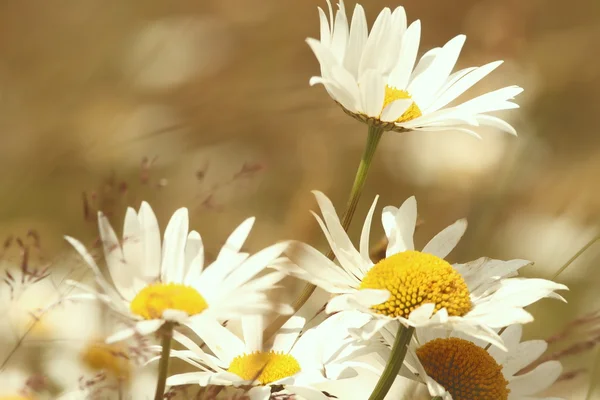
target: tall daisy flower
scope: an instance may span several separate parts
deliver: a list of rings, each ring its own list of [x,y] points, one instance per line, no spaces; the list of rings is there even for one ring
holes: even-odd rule
[[[322,400],[329,398],[313,385],[336,379],[341,379],[355,375],[353,367],[372,368],[367,364],[354,360],[360,356],[375,351],[378,345],[364,342],[358,342],[349,336],[348,327],[362,324],[361,320],[363,316],[355,312],[337,314],[329,318],[316,327],[305,330],[306,319],[299,315],[293,316],[274,337],[271,346],[263,349],[263,318],[259,316],[242,318],[243,340],[234,335],[231,331],[217,323],[199,325],[195,331],[215,356],[206,353],[189,339],[180,335],[174,337],[188,349],[181,351],[172,351],[172,356],[180,358],[199,368],[201,371],[170,376],[166,384],[174,386],[187,384],[237,386],[249,386],[248,396],[253,400],[268,400],[272,391],[283,389],[284,393],[295,394],[307,399]]]
[[[431,396],[436,396],[446,400],[522,400],[547,399],[538,395],[553,384],[563,371],[559,361],[547,361],[527,372],[521,372],[546,351],[547,343],[542,340],[536,340],[521,342],[522,329],[521,325],[511,325],[501,335],[508,351],[504,351],[493,347],[488,349],[485,342],[466,337],[459,332],[436,329],[417,329],[404,363],[416,374],[413,378],[425,383]],[[390,345],[394,339],[395,330],[390,326],[381,331],[385,341]]]
[[[509,86],[482,95],[453,106],[448,105],[499,66],[503,61],[492,62],[482,66],[462,69],[452,73],[454,69],[465,41],[466,35],[459,35],[449,41],[443,47],[430,49],[417,60],[422,25],[418,19],[407,27],[407,18],[403,6],[392,11],[388,8],[382,9],[369,33],[363,7],[357,4],[349,24],[343,0],[339,1],[339,9],[334,16],[331,4],[328,0],[329,20],[323,10],[319,7],[320,25],[320,40],[310,38],[306,40],[321,66],[321,75],[311,78],[310,85],[323,84],[333,100],[340,104],[346,113],[363,122],[380,127],[384,130],[405,131],[416,130],[427,131],[460,130],[478,137],[471,127],[490,126],[516,135],[514,128],[504,121],[486,113],[519,107],[510,100],[523,91],[519,86]]]
[[[375,318],[364,327],[366,336],[372,335],[391,320],[398,320],[407,326],[419,327],[442,324],[502,346],[501,340],[493,329],[530,321],[534,318],[523,308],[544,297],[563,298],[553,291],[567,289],[566,286],[542,279],[529,279],[516,277],[518,270],[531,262],[523,260],[503,261],[483,258],[464,264],[452,265],[443,259],[455,248],[467,228],[466,220],[460,220],[441,231],[420,251],[415,250],[413,238],[417,217],[416,199],[412,196],[398,208],[391,206],[383,208],[382,222],[388,241],[385,258],[377,263],[372,262],[369,255],[370,229],[377,198],[369,211],[362,230],[359,250],[356,249],[342,227],[331,202],[322,192],[314,191],[323,219],[313,213],[324,233],[339,263],[334,263],[317,250],[304,243],[294,242],[287,252],[292,263],[282,264],[280,268],[337,295],[327,303],[326,311],[359,310]]]
[[[113,284],[109,283],[102,274],[94,259],[81,243],[74,238],[66,237],[87,263],[93,272],[100,292],[80,283],[68,282],[86,293],[72,295],[67,299],[99,299],[127,321],[133,322],[134,326],[120,331],[109,337],[108,342],[126,339],[137,333],[143,335],[155,332],[166,322],[188,325],[200,319],[228,319],[276,310],[281,313],[291,313],[291,307],[271,304],[265,292],[284,277],[280,272],[270,273],[255,279],[256,275],[277,258],[287,246],[283,242],[266,248],[253,255],[240,251],[254,223],[254,218],[247,219],[229,236],[214,262],[205,268],[203,241],[196,231],[188,232],[188,211],[183,207],[174,213],[166,228],[161,246],[160,232],[155,214],[147,203],[143,202],[138,212],[131,208],[127,209],[123,231],[123,239],[121,243],[105,216],[99,212],[98,221],[100,234],[107,266]]]

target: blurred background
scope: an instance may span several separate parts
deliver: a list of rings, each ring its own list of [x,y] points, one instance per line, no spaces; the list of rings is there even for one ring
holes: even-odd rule
[[[323,1],[231,0],[176,1],[55,0],[47,1],[2,1],[0,7],[0,238],[4,241],[0,269],[21,265],[25,247],[29,264],[61,274],[72,266],[74,255],[61,236],[68,234],[92,245],[96,237],[95,212],[103,209],[118,228],[126,207],[150,201],[163,227],[176,207],[189,207],[192,227],[202,234],[208,252],[216,252],[231,230],[247,216],[256,215],[258,221],[246,245],[253,251],[281,239],[298,239],[325,248],[321,233],[308,211],[317,209],[310,189],[322,190],[343,210],[366,137],[366,127],[347,117],[321,87],[309,88],[308,79],[320,70],[304,39],[319,36],[317,6],[326,7]],[[397,204],[416,194],[422,223],[416,236],[419,245],[458,218],[469,218],[467,235],[452,255],[453,261],[467,261],[484,255],[503,259],[526,258],[536,263],[524,271],[526,275],[550,279],[577,251],[599,233],[600,205],[600,118],[600,59],[595,55],[600,39],[600,1],[576,0],[567,5],[554,0],[519,0],[391,1],[371,0],[364,5],[370,23],[383,7],[405,6],[409,20],[422,19],[421,51],[441,45],[461,32],[468,36],[458,68],[504,59],[502,66],[467,93],[469,97],[514,83],[526,89],[517,99],[522,109],[499,114],[517,128],[518,138],[490,130],[482,133],[482,142],[459,132],[386,134],[382,140],[351,231],[355,238],[375,194],[381,194],[380,205]],[[600,308],[600,243],[575,261],[557,280],[570,286],[566,305],[548,299],[530,308],[537,320],[525,328],[527,338],[559,337],[550,353],[580,346],[563,359],[566,374],[551,395],[583,400],[588,389],[595,345],[600,339],[600,322],[587,314]],[[566,339],[559,335],[568,323],[581,316],[588,318]],[[291,300],[302,286],[290,279],[285,294]],[[7,338],[0,355],[7,354],[13,344]],[[384,235],[378,221],[372,232]],[[346,5],[350,12],[356,3],[349,0]]]

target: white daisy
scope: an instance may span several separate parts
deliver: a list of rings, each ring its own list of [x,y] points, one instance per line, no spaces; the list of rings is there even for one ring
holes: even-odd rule
[[[546,352],[547,342],[540,340],[521,342],[522,327],[518,325],[511,325],[501,335],[508,351],[504,351],[493,347],[486,350],[486,343],[465,336],[458,332],[439,329],[417,329],[415,337],[409,348],[405,364],[417,374],[417,379],[425,383],[431,396],[438,396],[445,400],[532,400],[541,398],[536,396],[555,382],[562,372],[561,364],[557,361],[544,362],[528,372],[520,372]],[[388,345],[393,343],[395,331],[391,325],[381,331]]]
[[[53,309],[45,316],[56,324],[54,340],[49,343],[49,351],[44,357],[44,372],[53,383],[62,389],[64,398],[113,398],[119,393],[126,398],[153,398],[157,376],[156,369],[142,366],[152,354],[147,338],[138,337],[108,345],[104,340],[115,325],[115,321],[110,314],[105,313],[99,302],[69,302]]]
[[[373,316],[374,320],[366,326],[366,336],[373,334],[389,321],[396,319],[406,325],[415,327],[444,324],[500,346],[501,340],[493,329],[513,324],[529,322],[534,318],[522,308],[545,297],[562,298],[553,291],[568,289],[563,285],[541,279],[516,278],[517,270],[531,262],[523,260],[503,261],[483,258],[464,264],[451,265],[444,259],[456,246],[466,229],[466,220],[460,220],[440,232],[420,251],[415,250],[413,238],[417,217],[416,199],[412,197],[405,201],[400,208],[389,206],[383,209],[382,222],[388,241],[385,258],[374,265],[369,256],[370,227],[377,200],[376,198],[365,220],[360,240],[360,251],[356,249],[342,227],[331,202],[322,192],[314,191],[324,220],[314,213],[339,263],[334,263],[317,250],[304,243],[296,242],[290,247],[288,256],[293,263],[282,263],[280,267],[303,279],[312,283],[337,296],[329,301],[325,311],[358,310]]]
[[[114,286],[107,282],[93,258],[80,242],[70,237],[65,237],[83,257],[94,273],[96,283],[101,287],[101,292],[76,282],[69,282],[87,292],[71,296],[66,299],[99,299],[128,321],[133,321],[136,326],[121,331],[108,338],[109,342],[126,339],[137,333],[144,335],[157,331],[166,321],[187,325],[201,316],[223,320],[275,310],[281,313],[292,313],[291,307],[275,305],[268,300],[265,292],[285,276],[279,272],[268,274],[256,279],[252,279],[280,255],[287,245],[283,242],[266,248],[253,255],[240,251],[254,223],[254,218],[247,219],[230,235],[213,263],[204,269],[204,250],[201,236],[195,231],[188,232],[188,211],[183,207],[174,213],[165,231],[162,248],[157,220],[150,206],[143,202],[138,213],[132,208],[127,209],[121,244],[104,214],[99,213],[98,222],[107,266]]]
[[[303,398],[313,400],[327,400],[327,396],[313,386],[330,380],[341,379],[356,375],[352,367],[372,368],[354,359],[380,349],[375,344],[357,341],[349,336],[348,327],[365,324],[362,314],[354,312],[336,314],[315,327],[302,332],[306,322],[305,318],[299,315],[293,316],[280,330],[267,350],[263,350],[263,319],[259,316],[242,318],[243,341],[218,323],[197,325],[195,331],[215,356],[207,354],[189,339],[178,334],[174,337],[189,350],[179,351],[172,351],[172,356],[180,358],[203,370],[199,372],[193,372],[171,376],[166,383],[173,386],[184,384],[250,386],[248,393],[251,400],[269,400],[272,390],[283,389],[284,393],[295,394]]]
[[[330,95],[348,114],[361,121],[380,126],[385,130],[405,131],[412,130],[440,131],[449,129],[460,130],[478,137],[473,130],[464,126],[490,126],[516,135],[514,128],[504,121],[486,113],[519,107],[510,100],[523,91],[519,86],[509,86],[482,95],[455,106],[447,107],[450,103],[498,67],[503,61],[497,61],[478,67],[471,67],[452,73],[466,38],[460,34],[441,47],[429,50],[416,63],[422,26],[418,20],[407,26],[407,18],[403,7],[396,8],[393,12],[388,8],[382,9],[369,34],[363,7],[357,3],[349,26],[343,1],[339,1],[339,9],[334,17],[329,0],[329,21],[320,7],[320,40],[308,38],[307,42],[321,65],[321,76],[311,78],[310,84],[323,84]]]

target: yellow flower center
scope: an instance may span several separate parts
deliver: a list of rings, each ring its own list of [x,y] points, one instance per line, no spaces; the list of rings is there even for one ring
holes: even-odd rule
[[[482,348],[467,340],[456,338],[436,339],[429,342],[417,349],[417,355],[428,375],[445,388],[452,396],[453,400],[507,400],[509,392],[508,383],[502,372],[502,367]]]
[[[180,284],[171,283],[165,284],[161,283],[157,283],[146,286],[138,293],[130,304],[130,308],[132,312],[146,319],[158,319],[162,317],[164,311],[169,309],[182,311],[190,315],[198,314],[205,310],[208,306],[207,302],[199,292],[191,287]]]
[[[301,369],[297,360],[292,355],[271,351],[267,352],[256,352],[235,357],[230,364],[228,371],[237,375],[245,380],[257,380],[263,385],[267,385],[271,383],[298,373]]]
[[[385,95],[383,109],[393,102],[397,100],[406,99],[413,99],[407,91],[394,88],[386,85],[385,90]],[[420,109],[417,104],[413,101],[409,108],[394,122],[406,122],[417,118],[423,115]]]
[[[90,342],[84,349],[81,354],[81,361],[91,369],[98,371],[105,371],[118,379],[125,380],[129,379],[131,365],[127,354],[122,347],[117,344],[107,344],[103,342]]]
[[[405,251],[383,259],[371,268],[364,277],[360,285],[360,289],[379,289],[388,290],[391,295],[386,302],[372,307],[378,313],[393,317],[407,317],[413,310],[426,303],[434,303],[436,310],[446,308],[450,316],[462,316],[471,310],[470,293],[461,275],[446,261],[438,257],[416,251]]]

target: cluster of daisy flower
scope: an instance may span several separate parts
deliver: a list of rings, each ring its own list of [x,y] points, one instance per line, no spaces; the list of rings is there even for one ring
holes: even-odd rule
[[[367,389],[368,400],[386,399],[393,384],[400,382],[428,398],[463,400],[530,400],[553,384],[562,371],[559,361],[547,361],[525,371],[545,351],[547,344],[542,340],[521,342],[522,325],[534,319],[524,308],[543,298],[563,299],[557,292],[568,288],[549,280],[518,277],[518,272],[530,261],[483,258],[454,265],[445,260],[467,230],[467,221],[459,220],[440,232],[418,251],[413,238],[417,222],[417,202],[412,196],[398,206],[388,205],[381,210],[381,223],[388,242],[383,260],[371,260],[371,224],[377,209],[377,197],[366,215],[357,245],[346,235],[373,155],[383,132],[459,130],[478,137],[476,127],[487,126],[515,134],[513,126],[487,113],[518,107],[510,100],[523,90],[516,86],[505,87],[453,106],[448,105],[500,65],[501,61],[453,72],[466,36],[457,36],[441,47],[430,49],[418,58],[421,29],[420,20],[409,24],[403,7],[382,10],[369,32],[363,7],[356,5],[350,23],[342,0],[336,13],[328,2],[328,14],[319,7],[320,39],[306,40],[321,66],[321,76],[311,78],[310,84],[321,84],[343,111],[368,126],[368,142],[343,219],[325,194],[314,191],[320,214],[313,213],[330,247],[325,253],[299,241],[281,241],[250,255],[243,246],[255,222],[253,217],[242,222],[229,236],[216,256],[207,261],[201,234],[190,229],[187,208],[176,210],[162,233],[155,215],[148,202],[127,210],[120,240],[102,212],[97,217],[107,274],[83,244],[71,236],[66,238],[87,264],[94,276],[95,286],[89,286],[78,280],[65,280],[71,290],[61,295],[47,310],[71,304],[101,304],[124,328],[97,329],[88,335],[86,348],[77,348],[88,367],[98,367],[121,381],[140,374],[128,365],[134,354],[143,355],[143,364],[152,370],[139,385],[145,392],[131,398],[165,398],[191,388],[219,388],[216,393],[237,387],[245,398],[259,400],[291,398],[313,400],[366,398],[343,390],[343,382],[369,373],[376,378]],[[291,305],[274,301],[268,295],[288,275],[308,282],[302,299]],[[95,376],[61,394],[62,400],[93,397]],[[331,295],[320,312],[303,304],[316,287]],[[177,374],[168,369],[171,359],[183,360],[186,368]],[[56,371],[68,371],[68,366],[56,365]]]

